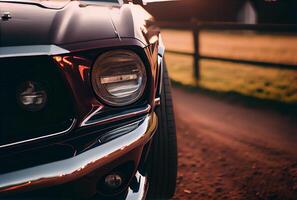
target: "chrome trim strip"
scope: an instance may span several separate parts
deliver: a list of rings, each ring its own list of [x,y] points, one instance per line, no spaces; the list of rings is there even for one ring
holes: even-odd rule
[[[3,145],[0,145],[0,149],[3,148],[16,145],[25,143],[30,142],[37,140],[43,139],[55,136],[61,135],[66,133],[70,131],[74,126],[76,122],[76,119],[73,119],[72,123],[66,130],[55,133],[54,133],[47,135],[38,137],[25,140],[20,141],[7,144]]]
[[[103,108],[105,106],[100,106],[96,109],[94,109],[96,110],[92,112],[81,122],[80,127],[86,126],[89,125],[93,125],[91,124],[86,123],[89,121],[90,117],[91,118],[95,115],[99,113]]]
[[[118,7],[122,5],[124,3],[120,0],[119,1],[118,3],[112,2],[102,2],[96,1],[98,2],[89,0],[85,0],[80,2],[80,6],[90,6],[88,5],[95,6],[114,6]]]
[[[100,107],[97,109],[87,117],[86,117],[80,125],[80,127],[88,126],[93,125],[100,125],[104,124],[121,120],[140,115],[147,114],[151,111],[151,107],[150,105],[146,105],[148,106],[144,109],[139,111],[135,111],[128,113],[111,117],[104,119],[99,120],[94,122],[89,122],[88,124],[89,119],[100,112],[100,110],[104,107]]]
[[[158,65],[160,69],[159,78],[160,82],[159,80],[159,85],[158,92],[161,97],[162,90],[163,80],[164,67],[164,63],[162,62],[164,62],[162,57],[158,55]]]
[[[161,100],[159,96],[158,98],[155,98],[154,103],[155,101],[155,106],[159,106],[161,104]]]
[[[137,180],[138,184],[138,191],[134,191],[130,188],[128,188],[128,193],[126,198],[124,199],[127,200],[145,200],[149,184],[148,183],[147,177],[146,177],[142,175],[137,171],[136,175],[135,176]]]
[[[50,55],[56,55],[69,53],[71,52],[67,50],[55,45],[30,45],[26,46],[14,46],[0,47],[0,58],[15,57],[31,56]]]
[[[154,113],[146,116],[138,127],[132,131],[120,137],[96,147],[83,153],[68,159],[63,160],[37,166],[0,175],[0,192],[4,192],[31,189],[50,186],[58,184],[61,184],[75,180],[82,177],[91,172],[107,164],[111,161],[128,153],[132,150],[148,142],[156,131],[158,122],[156,114]]]

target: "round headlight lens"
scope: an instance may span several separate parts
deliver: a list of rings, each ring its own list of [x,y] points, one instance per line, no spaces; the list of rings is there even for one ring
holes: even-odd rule
[[[99,98],[103,100],[107,104],[113,106],[122,106],[130,104],[136,102],[143,94],[145,88],[147,79],[145,67],[142,61],[139,56],[135,53],[131,51],[125,50],[118,50],[105,53],[98,57],[93,67],[92,72],[92,84],[95,92]]]

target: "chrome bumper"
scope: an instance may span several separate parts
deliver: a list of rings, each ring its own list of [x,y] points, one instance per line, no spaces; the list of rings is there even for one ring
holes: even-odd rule
[[[148,188],[148,181],[146,177],[141,175],[138,171],[135,176],[138,182],[138,186],[139,186],[137,191],[133,191],[130,187],[128,190],[127,196],[126,196],[125,200],[144,200],[146,199],[146,195]]]
[[[50,186],[69,182],[78,179],[120,157],[137,147],[143,145],[148,142],[155,131],[157,127],[157,117],[155,113],[146,116],[140,125],[132,131],[122,136],[83,153],[71,158],[55,162],[34,167],[16,171],[0,175],[0,192],[31,189]]]

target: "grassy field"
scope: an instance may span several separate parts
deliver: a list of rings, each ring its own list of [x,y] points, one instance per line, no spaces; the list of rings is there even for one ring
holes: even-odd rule
[[[256,65],[240,64],[220,61],[204,60],[201,61],[201,79],[197,84],[193,78],[192,73],[193,59],[189,56],[187,56],[167,53],[166,58],[170,77],[174,80],[185,85],[196,86],[207,89],[223,92],[234,92],[249,96],[260,98],[290,103],[297,103],[297,70],[290,70],[271,68],[262,68]],[[297,65],[297,36],[289,35],[256,34],[251,32],[202,32],[200,38],[201,54],[211,56],[249,60],[263,61],[276,63],[293,64]],[[193,52],[191,32],[181,31],[162,30],[163,38],[166,45],[167,49],[188,52]]]

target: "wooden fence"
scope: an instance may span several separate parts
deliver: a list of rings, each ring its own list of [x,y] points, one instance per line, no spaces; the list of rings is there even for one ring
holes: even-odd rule
[[[229,30],[248,31],[267,32],[272,33],[270,32],[277,33],[290,33],[297,34],[297,25],[289,24],[284,25],[284,24],[280,25],[276,24],[246,24],[224,23],[218,23],[220,24],[212,23],[203,24],[201,23],[194,23],[196,22],[191,23],[161,22],[157,22],[157,25],[162,28],[166,29],[183,30],[187,30],[192,31],[193,41],[194,53],[182,52],[180,51],[166,50],[167,52],[193,56],[194,60],[193,70],[194,74],[193,73],[194,77],[197,81],[200,77],[200,70],[199,59],[208,59],[240,63],[249,64],[253,64],[258,65],[264,67],[271,67],[288,69],[293,70],[297,70],[297,66],[288,64],[276,63],[263,62],[259,61],[248,60],[244,60],[228,58],[216,57],[201,55],[200,52],[199,38],[199,34],[201,30]],[[297,57],[297,51],[296,54]]]

